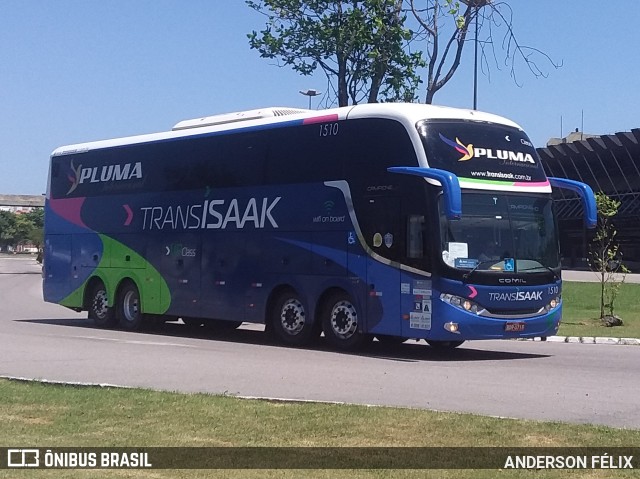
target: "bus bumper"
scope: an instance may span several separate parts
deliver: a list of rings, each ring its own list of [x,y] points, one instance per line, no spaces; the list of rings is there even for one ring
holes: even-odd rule
[[[562,314],[562,302],[555,308],[544,314],[528,318],[516,317],[487,317],[464,311],[456,307],[446,304],[440,306],[447,311],[441,317],[446,317],[447,321],[441,324],[434,324],[428,339],[449,341],[456,340],[508,339],[543,337],[553,336],[557,333]],[[434,308],[434,316],[438,317],[437,312],[438,308]]]

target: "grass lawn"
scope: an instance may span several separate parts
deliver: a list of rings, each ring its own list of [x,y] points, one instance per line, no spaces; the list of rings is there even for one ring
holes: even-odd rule
[[[624,325],[619,327],[606,327],[601,325],[599,320],[600,312],[600,284],[583,282],[563,282],[562,296],[563,300],[563,318],[558,334],[562,336],[601,336],[635,338],[640,338],[640,284],[623,284],[617,298],[615,311],[616,315],[622,318]]]
[[[344,447],[353,446],[404,447],[463,446],[488,447],[628,447],[640,444],[640,430],[626,430],[597,426],[538,422],[409,409],[306,403],[282,403],[198,394],[183,394],[134,389],[65,386],[0,380],[2,403],[0,410],[0,444],[9,447],[143,447],[166,446],[238,447],[245,446]],[[160,478],[193,477],[266,478],[422,478],[427,477],[450,478],[473,477],[559,478],[569,476],[574,478],[635,477],[632,471],[585,470],[581,471],[489,470],[310,470],[303,469],[275,470],[184,470],[157,469],[144,471],[102,470],[0,470],[0,478],[58,478],[137,477]]]

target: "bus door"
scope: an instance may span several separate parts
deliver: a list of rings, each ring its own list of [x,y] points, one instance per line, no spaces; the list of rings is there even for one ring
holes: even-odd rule
[[[430,255],[432,250],[431,243],[431,235],[428,229],[428,224],[424,209],[420,207],[421,202],[417,202],[405,204],[403,216],[405,223],[406,238],[405,247],[405,257],[402,263],[415,270],[403,271],[401,286],[402,336],[418,338],[426,336],[431,329],[432,301],[432,279],[430,275],[431,267]]]
[[[199,301],[200,291],[200,263],[202,254],[199,236],[194,234],[184,234],[163,234],[161,246],[161,257],[160,261],[162,274],[171,292],[171,304],[170,311],[181,317],[200,317],[201,309]]]
[[[401,228],[401,216],[400,199],[396,197],[380,196],[365,197],[364,214],[358,216],[363,219],[362,228],[366,243],[375,256],[369,261],[366,273],[367,291],[367,330],[371,333],[375,333],[391,335],[401,335],[401,324],[399,320],[400,304],[400,275],[399,262],[402,256],[403,232]]]

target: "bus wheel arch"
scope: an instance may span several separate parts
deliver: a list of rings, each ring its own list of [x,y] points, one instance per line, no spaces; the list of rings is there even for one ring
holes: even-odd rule
[[[301,346],[306,344],[319,335],[320,330],[314,323],[310,314],[310,310],[303,297],[296,289],[289,285],[281,285],[272,291],[267,306],[267,311],[266,330],[278,339],[282,343],[293,346]]]
[[[89,281],[85,289],[84,304],[87,311],[89,319],[93,320],[94,324],[99,327],[106,328],[113,328],[117,323],[115,307],[109,306],[108,296],[108,292],[104,282],[100,277],[94,276]]]
[[[358,305],[353,299],[349,293],[342,289],[338,288],[333,288],[326,291],[319,302],[319,315],[326,340],[333,348],[341,350],[350,350],[357,349],[373,337],[364,333],[362,329],[362,322]]]
[[[120,283],[117,289],[115,304],[116,314],[119,324],[124,329],[134,331],[142,329],[144,321],[144,316],[142,308],[142,301],[139,288],[134,280],[130,278],[124,278]]]

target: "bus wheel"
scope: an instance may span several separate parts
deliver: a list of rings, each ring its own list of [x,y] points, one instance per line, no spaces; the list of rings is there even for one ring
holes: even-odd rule
[[[117,319],[113,308],[108,307],[108,299],[106,289],[103,283],[100,281],[94,284],[90,291],[90,295],[88,299],[88,317],[93,320],[94,324],[99,327],[108,328],[114,327],[117,322]]]
[[[144,321],[144,316],[142,312],[140,296],[138,289],[134,283],[127,281],[122,287],[118,296],[117,313],[120,326],[124,329],[133,331],[141,329]]]
[[[447,349],[453,349],[459,346],[464,343],[464,340],[458,341],[443,341],[429,340],[425,341],[433,348],[442,350]]]
[[[293,291],[285,291],[278,296],[272,309],[271,327],[270,329],[277,339],[285,344],[295,346],[300,346],[309,342],[314,331],[313,325],[309,321],[304,305],[301,302],[298,295]]]
[[[331,295],[325,302],[325,308],[322,317],[322,324],[324,333],[327,340],[332,347],[341,350],[346,350],[355,349],[364,344],[365,341],[373,338],[361,332],[359,327],[357,310],[348,294],[342,292]]]

